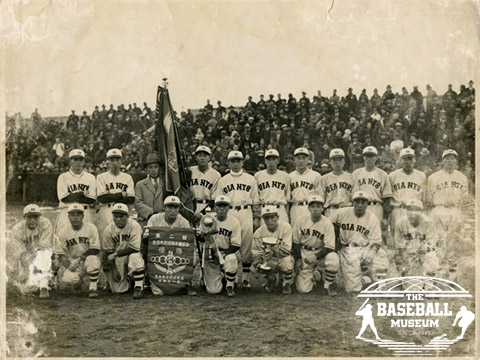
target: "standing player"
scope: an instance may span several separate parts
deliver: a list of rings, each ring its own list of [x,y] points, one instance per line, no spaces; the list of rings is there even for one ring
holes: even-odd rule
[[[369,199],[369,195],[363,191],[357,191],[352,194],[353,207],[340,209],[332,214],[330,218],[333,224],[339,228],[338,242],[340,246],[339,254],[340,262],[340,271],[339,282],[343,282],[343,286],[347,292],[356,292],[361,291],[362,285],[363,275],[367,275],[374,281],[386,278],[389,264],[386,252],[381,247],[381,233],[378,218],[372,213],[367,210]]]
[[[110,287],[112,293],[124,293],[130,289],[130,281],[126,274],[132,274],[134,282],[134,290],[133,299],[139,299],[143,297],[143,285],[145,264],[140,251],[142,232],[142,228],[139,223],[129,218],[128,206],[122,203],[118,203],[113,206],[112,210],[113,222],[106,227],[103,234],[102,243],[102,247],[105,252],[105,258],[103,262],[103,269],[105,274],[106,280]]]
[[[48,282],[49,282],[51,267],[51,255],[53,247],[53,231],[52,226],[49,220],[41,215],[40,208],[35,204],[29,204],[23,208],[23,220],[16,224],[12,230],[12,238],[7,244],[7,260],[9,264],[8,269],[12,271],[10,275],[18,281],[21,292],[31,292],[39,290],[39,298],[49,298]],[[29,277],[32,275],[30,269],[32,263],[36,268],[34,271],[38,280],[35,284],[30,284]]]
[[[395,234],[396,221],[406,215],[406,204],[408,200],[415,199],[421,202],[425,201],[426,179],[426,175],[421,171],[414,169],[415,159],[415,151],[409,148],[405,148],[400,151],[400,161],[402,168],[394,171],[388,175],[391,184],[393,197],[391,201],[391,204],[393,208],[390,217],[390,226],[393,237]]]
[[[229,214],[230,200],[226,195],[220,195],[215,198],[214,210],[216,214],[216,218],[215,225],[212,225],[207,232],[201,232],[197,238],[200,242],[204,243],[205,249],[202,253],[204,257],[201,261],[203,272],[203,277],[207,292],[213,294],[217,294],[221,292],[223,286],[222,282],[225,279],[227,293],[228,297],[235,297],[234,286],[238,269],[238,259],[236,255],[241,245],[241,226],[239,222],[236,218]]]
[[[328,216],[339,208],[347,207],[351,206],[351,199],[353,184],[353,179],[351,174],[344,171],[345,159],[345,154],[343,150],[339,148],[331,150],[329,155],[332,172],[324,175],[321,180],[321,185],[323,192],[323,196],[325,200],[324,209],[325,216]]]
[[[296,168],[293,172],[289,173],[291,194],[291,199],[290,218],[292,226],[295,227],[296,222],[301,218],[309,215],[308,206],[308,198],[312,195],[322,195],[321,180],[321,175],[317,172],[308,168],[307,165],[310,152],[305,148],[298,148],[294,151],[295,163]]]
[[[123,203],[127,205],[132,205],[135,200],[134,182],[131,176],[121,171],[122,152],[118,149],[109,149],[106,156],[108,163],[109,171],[99,174],[96,181],[97,195],[100,206],[97,217],[97,226],[100,236],[101,236],[105,227],[113,221],[111,213],[111,209],[115,203]]]
[[[265,291],[270,291],[276,282],[276,274],[282,275],[282,293],[287,296],[292,292],[291,288],[294,265],[292,254],[292,228],[288,222],[279,220],[279,211],[277,207],[270,205],[262,208],[262,216],[264,223],[255,231],[254,236],[252,252],[254,266],[258,272],[262,271],[261,265],[264,261],[271,269],[265,274],[267,281],[264,285]],[[273,238],[277,240],[276,244],[270,247],[267,251],[263,242],[263,238]]]
[[[240,222],[242,229],[242,238],[240,252],[242,259],[243,277],[242,284],[245,289],[251,289],[250,281],[251,261],[252,254],[251,253],[253,236],[254,216],[256,228],[260,226],[259,211],[259,201],[258,186],[254,177],[243,170],[243,154],[238,151],[230,151],[227,157],[230,172],[221,178],[218,183],[216,191],[216,196],[221,195],[227,195],[231,200],[231,215],[235,217]]]
[[[188,185],[196,201],[196,208],[195,213],[199,220],[208,210],[213,208],[214,199],[213,195],[215,191],[218,182],[221,177],[219,172],[209,166],[211,151],[209,147],[201,145],[196,148],[195,153],[195,157],[198,165],[191,167],[191,179]]]
[[[98,256],[101,249],[97,228],[93,224],[83,221],[84,217],[84,207],[80,204],[74,203],[68,206],[68,216],[70,224],[62,228],[57,235],[54,241],[54,272],[58,273],[59,286],[66,285],[74,285],[78,287],[82,286],[84,273],[88,274],[90,282],[89,287],[89,297],[94,298],[98,297],[97,286],[97,282],[99,274],[100,261]]]
[[[95,210],[92,206],[96,201],[96,183],[95,176],[89,173],[84,171],[84,166],[85,154],[83,150],[79,149],[69,151],[70,171],[60,174],[57,181],[57,194],[59,201],[59,207],[60,211],[57,217],[55,228],[55,234],[63,227],[69,224],[68,215],[68,205],[72,203],[81,203],[84,207],[84,222],[95,223]]]
[[[317,195],[309,196],[308,205],[308,209],[310,214],[299,219],[293,229],[293,252],[295,261],[298,265],[298,271],[296,281],[296,288],[299,293],[307,293],[311,292],[316,282],[323,278],[324,291],[330,296],[337,295],[335,291],[329,287],[335,279],[339,268],[339,258],[335,250],[335,232],[331,221],[326,217],[322,215],[323,209],[323,198]]]
[[[436,172],[428,177],[427,184],[427,200],[432,207],[431,216],[437,229],[443,232],[443,241],[442,248],[445,258],[446,266],[448,266],[448,276],[450,280],[455,281],[457,273],[458,262],[462,251],[458,247],[461,243],[461,237],[462,213],[459,207],[467,204],[468,200],[468,180],[466,176],[456,170],[458,154],[455,150],[449,149],[444,151],[442,155],[443,169]]]
[[[289,222],[286,207],[290,198],[290,182],[288,174],[285,172],[277,169],[279,161],[279,154],[277,150],[273,149],[270,149],[265,152],[265,159],[266,169],[259,171],[254,175],[258,185],[259,197],[262,207],[270,205],[277,207],[280,221]]]

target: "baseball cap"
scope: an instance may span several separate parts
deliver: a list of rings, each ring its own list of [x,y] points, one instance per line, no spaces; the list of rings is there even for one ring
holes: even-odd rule
[[[74,149],[69,152],[69,159],[76,158],[85,158],[85,154],[83,150],[79,149]]]
[[[405,206],[410,208],[414,208],[422,210],[423,209],[423,205],[422,201],[421,201],[417,199],[410,199],[405,202]]]
[[[367,154],[372,154],[377,155],[378,153],[377,149],[373,146],[368,146],[364,148],[362,152],[362,155]]]
[[[209,147],[207,146],[201,145],[197,147],[195,151],[195,155],[196,154],[200,152],[203,152],[209,154],[207,155],[211,155],[211,151]]]
[[[362,199],[369,200],[369,198],[367,194],[363,191],[356,191],[352,196],[352,200]]]
[[[41,212],[39,206],[35,204],[30,204],[26,206],[25,206],[23,210],[23,215],[41,215]]]
[[[164,203],[165,207],[167,205],[176,205],[180,206],[181,204],[180,199],[176,196],[167,196],[169,197],[165,198]]]
[[[117,203],[115,204],[114,204],[113,208],[111,211],[112,213],[116,213],[129,214],[128,210],[128,206],[125,204],[121,203]]]
[[[261,213],[262,217],[269,215],[274,214],[278,215],[278,210],[276,206],[268,205],[263,208],[262,209]]]
[[[324,198],[318,195],[310,195],[308,199],[308,205],[312,204],[313,203],[324,203]]]
[[[238,151],[230,151],[227,158],[228,160],[235,159],[242,159],[244,158],[242,152]]]
[[[228,204],[228,206],[231,202],[230,198],[224,195],[220,195],[216,197],[214,203],[217,204]]]
[[[405,148],[401,150],[400,153],[399,157],[401,158],[405,156],[411,156],[415,157],[415,151],[413,149],[409,148]]]
[[[279,157],[279,152],[275,149],[268,149],[265,153],[264,157],[266,158],[269,157]]]
[[[452,149],[449,149],[445,150],[442,154],[442,160],[445,156],[452,155],[456,155],[454,156],[458,157],[458,153],[454,150]]]
[[[343,150],[339,148],[334,148],[336,149],[332,149],[329,154],[329,158],[340,157],[345,157],[345,154]]]
[[[107,159],[112,158],[123,158],[121,150],[115,148],[107,151],[106,157]]]
[[[309,152],[308,149],[301,147],[296,149],[295,148],[294,155],[295,156],[301,154],[303,154],[309,156]]]
[[[401,122],[397,122],[396,121],[395,126],[402,126],[402,123]]]
[[[67,212],[69,213],[74,212],[80,212],[84,213],[84,205],[77,203],[73,203],[69,205],[68,208]]]

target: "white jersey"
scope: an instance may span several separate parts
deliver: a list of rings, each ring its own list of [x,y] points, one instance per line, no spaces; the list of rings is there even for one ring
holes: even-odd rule
[[[141,242],[142,234],[142,229],[139,223],[131,219],[127,219],[126,225],[122,228],[118,228],[114,222],[108,225],[105,229],[103,233],[102,246],[103,250],[110,251],[122,251],[129,248],[140,251]]]
[[[421,171],[414,169],[412,173],[408,174],[402,169],[398,169],[389,174],[390,183],[392,188],[393,198],[391,201],[391,206],[401,206],[411,199],[416,199],[425,202],[426,179],[426,175]]]
[[[292,243],[292,228],[290,224],[286,222],[282,221],[278,221],[277,229],[273,232],[269,231],[266,225],[264,224],[256,230],[253,236],[252,256],[257,258],[262,256],[264,247],[263,243],[262,238],[276,238],[278,241],[277,245],[273,247],[274,254],[279,258],[291,255]]]
[[[434,206],[456,206],[467,201],[468,197],[468,181],[467,177],[455,169],[451,174],[442,169],[429,176],[427,182],[427,196]]]
[[[332,172],[322,176],[321,185],[325,202],[324,205],[325,208],[332,206],[346,207],[352,204],[351,200],[353,185],[353,179],[351,174],[345,171],[340,175],[336,175]]]
[[[372,213],[367,210],[363,216],[359,217],[355,215],[353,207],[349,207],[340,209],[330,215],[330,219],[332,222],[340,227],[340,241],[342,245],[365,246],[374,243],[381,244],[382,240],[380,226],[378,218]]]
[[[79,257],[86,253],[90,249],[95,249],[100,250],[101,248],[97,228],[93,224],[83,222],[81,230],[74,230],[70,224],[60,229],[55,240],[54,250],[55,254],[64,255],[68,257]]]
[[[270,174],[265,170],[261,170],[254,175],[258,185],[259,197],[261,204],[278,205],[286,205],[290,198],[290,180],[288,174],[278,169],[275,174]]]
[[[255,178],[251,175],[242,170],[239,175],[230,173],[225,175],[219,180],[216,192],[215,193],[215,197],[219,195],[227,195],[231,200],[231,206],[257,205],[260,201],[259,200],[258,187]]]
[[[97,197],[107,194],[114,194],[119,193],[126,192],[128,197],[135,197],[135,193],[134,184],[132,177],[127,173],[121,172],[117,175],[113,175],[110,171],[108,171],[98,175],[96,181]]]
[[[240,223],[236,218],[232,216],[227,214],[226,220],[221,221],[217,219],[216,221],[216,225],[218,233],[212,235],[216,241],[217,245],[220,250],[224,250],[228,249],[231,245],[239,247],[241,246],[241,227]]]
[[[335,235],[334,228],[330,219],[322,215],[319,221],[313,222],[310,215],[308,215],[300,219],[295,225],[293,229],[293,243],[300,245],[308,250],[322,250],[324,247],[335,250]]]
[[[47,217],[40,216],[38,220],[38,226],[33,230],[29,229],[26,224],[26,220],[22,220],[13,227],[12,232],[12,236],[14,240],[24,245],[27,250],[33,250],[39,247],[48,248],[53,248],[53,229],[51,223]]]
[[[57,181],[57,194],[59,201],[59,207],[66,207],[67,205],[60,200],[73,193],[80,192],[84,193],[85,191],[88,192],[87,198],[88,197],[96,201],[96,180],[94,175],[84,171],[80,174],[76,174],[70,171],[60,174]]]
[[[214,169],[210,167],[204,172],[199,170],[198,166],[194,166],[190,168],[191,170],[191,179],[188,183],[188,187],[189,187],[193,195],[196,200],[214,200],[213,195],[216,189],[218,181],[221,177],[220,173]]]
[[[376,167],[371,171],[367,171],[365,166],[354,171],[352,175],[354,182],[353,192],[360,191],[364,191],[369,195],[369,200],[378,202],[382,202],[384,198],[388,198],[392,196],[392,191],[390,181],[388,174],[384,171]]]
[[[296,170],[290,173],[289,172],[290,183],[291,197],[291,201],[295,203],[299,202],[303,202],[307,201],[308,197],[312,195],[323,195],[321,184],[321,175],[317,172],[308,168],[302,175]]]
[[[395,246],[398,248],[404,248],[414,244],[425,243],[435,247],[436,243],[435,230],[433,222],[428,216],[421,214],[421,218],[417,226],[413,226],[410,222],[407,216],[400,218],[396,225],[395,232]]]
[[[176,220],[171,224],[167,223],[165,219],[165,213],[161,213],[151,216],[147,223],[147,227],[160,227],[181,228],[191,228],[191,227],[189,223],[182,215],[178,214]]]

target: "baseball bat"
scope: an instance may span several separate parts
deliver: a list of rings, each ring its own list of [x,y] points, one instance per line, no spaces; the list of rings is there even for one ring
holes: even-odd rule
[[[368,297],[359,309],[358,311],[360,311],[364,308],[366,304],[369,300],[369,299]]]

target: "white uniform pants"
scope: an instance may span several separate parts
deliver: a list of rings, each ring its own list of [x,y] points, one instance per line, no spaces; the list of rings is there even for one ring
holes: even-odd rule
[[[293,204],[290,210],[290,216],[292,228],[294,227],[296,222],[301,218],[310,215],[310,213],[308,210],[308,205],[301,205]]]
[[[218,264],[218,262],[213,259],[204,261],[203,274],[203,278],[206,288],[207,292],[211,294],[217,294],[221,292],[223,286],[222,281],[225,277],[227,287],[228,286],[233,287],[236,277],[238,269],[238,259],[236,254],[230,254],[224,257],[225,261],[223,265]]]
[[[121,278],[120,281],[114,281],[112,271],[105,271],[105,277],[110,286],[112,293],[123,293],[129,290],[130,286],[130,282],[127,277],[128,274],[132,275],[135,272],[144,271],[145,264],[143,259],[141,253],[132,253],[132,254],[125,256],[115,258],[115,262],[116,268]]]
[[[72,272],[69,270],[64,268],[59,270],[57,279],[59,287],[66,285],[76,285],[88,274],[89,278],[92,273],[95,278],[98,278],[98,276],[100,265],[100,261],[98,255],[90,255],[86,257],[84,262],[79,266],[77,270]]]
[[[242,240],[241,243],[240,252],[242,263],[251,263],[252,259],[252,254],[253,230],[253,214],[250,206],[244,210],[243,208],[238,211],[234,209],[230,209],[228,213],[234,217],[240,222],[241,228],[241,236]]]

